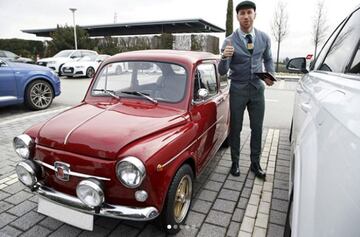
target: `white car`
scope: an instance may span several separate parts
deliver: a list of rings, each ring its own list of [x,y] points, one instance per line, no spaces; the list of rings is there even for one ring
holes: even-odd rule
[[[351,237],[360,236],[360,112],[360,6],[358,6],[335,30],[325,44],[315,62],[299,82],[296,92],[291,137],[291,163],[290,202],[285,236],[302,237]],[[294,71],[303,72],[307,71],[305,58],[296,58],[289,61],[287,68]]]
[[[56,72],[57,72],[60,77],[61,73],[61,67],[67,62],[76,60],[85,56],[94,55],[99,55],[96,51],[80,49],[81,50],[63,50],[58,53],[54,56],[49,58],[44,58],[37,61],[37,64],[44,66],[46,66],[52,69]]]
[[[61,70],[61,74],[64,76],[73,77],[81,77],[85,76],[89,78],[92,78],[95,73],[101,62],[110,57],[109,55],[89,55],[91,56],[86,56],[79,59],[75,61],[68,62],[63,65]]]

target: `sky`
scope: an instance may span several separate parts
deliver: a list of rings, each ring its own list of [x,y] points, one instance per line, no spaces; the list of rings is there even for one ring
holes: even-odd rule
[[[75,15],[76,25],[90,25],[118,23],[189,19],[200,18],[224,29],[226,16],[227,0],[0,0],[0,39],[17,38],[23,39],[42,40],[50,39],[20,32],[25,29],[38,29],[55,28],[57,24],[73,26],[72,12],[68,8],[77,8]],[[315,13],[317,0],[285,0],[288,17],[288,35],[281,44],[280,53],[280,58],[305,56],[313,53],[312,32],[312,24]],[[257,14],[254,27],[267,33],[272,38],[272,49],[274,60],[276,55],[277,45],[271,32],[271,25],[278,0],[256,0]],[[329,35],[346,15],[360,3],[355,0],[324,0]],[[234,10],[234,29],[240,27]],[[213,34],[220,38],[220,45],[224,39],[225,33]],[[241,1],[233,0],[234,8]]]

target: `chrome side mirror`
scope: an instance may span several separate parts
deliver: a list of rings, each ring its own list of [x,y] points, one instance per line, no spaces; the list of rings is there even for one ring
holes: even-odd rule
[[[199,99],[203,100],[207,98],[209,94],[209,91],[207,89],[203,88],[202,88],[197,91],[198,97]]]

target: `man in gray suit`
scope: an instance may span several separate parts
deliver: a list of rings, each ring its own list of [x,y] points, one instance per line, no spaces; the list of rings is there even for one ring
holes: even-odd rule
[[[259,162],[261,153],[262,130],[265,107],[264,91],[265,85],[254,73],[263,71],[263,63],[266,71],[273,74],[274,70],[273,62],[271,52],[270,39],[266,33],[252,27],[256,16],[256,4],[250,1],[243,1],[236,6],[237,18],[241,26],[225,39],[222,48],[222,58],[219,64],[219,71],[221,75],[227,74],[230,69],[229,79],[231,79],[230,96],[230,141],[232,164],[230,172],[233,176],[240,176],[239,166],[240,144],[240,133],[242,129],[243,115],[246,108],[249,114],[251,133],[250,147],[251,149],[251,164],[250,169],[257,177],[265,179],[266,174],[262,169]],[[271,86],[274,82],[269,78],[265,78],[266,85]]]

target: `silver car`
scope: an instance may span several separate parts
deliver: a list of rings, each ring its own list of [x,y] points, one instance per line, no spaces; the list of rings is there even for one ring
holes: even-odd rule
[[[326,42],[315,62],[307,70],[305,58],[297,58],[290,60],[287,66],[289,70],[306,73],[299,82],[296,91],[291,140],[292,150],[290,198],[290,203],[285,236],[306,237],[351,237],[360,236],[360,112],[360,5],[347,18],[342,21]]]

